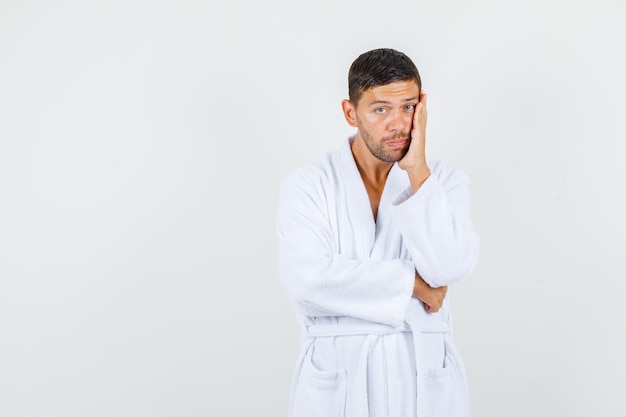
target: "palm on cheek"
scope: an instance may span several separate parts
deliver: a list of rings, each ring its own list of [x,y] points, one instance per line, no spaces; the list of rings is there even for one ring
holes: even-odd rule
[[[427,110],[426,106],[427,94],[421,91],[420,95],[420,99],[415,108],[411,133],[411,142],[408,150],[404,157],[398,162],[401,169],[409,169],[414,167],[419,164],[425,163],[425,134],[427,119]]]

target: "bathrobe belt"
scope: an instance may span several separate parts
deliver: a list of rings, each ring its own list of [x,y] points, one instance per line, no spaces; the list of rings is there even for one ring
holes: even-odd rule
[[[352,336],[359,335],[366,336],[366,340],[363,345],[359,357],[358,366],[354,380],[357,389],[360,393],[359,397],[365,400],[358,406],[362,409],[356,411],[355,415],[369,416],[367,400],[368,396],[367,371],[370,353],[379,337],[396,333],[408,332],[412,334],[416,367],[418,376],[423,371],[421,367],[425,362],[421,356],[419,336],[423,333],[445,333],[449,331],[448,324],[440,320],[426,322],[417,320],[407,320],[401,325],[396,327],[373,322],[330,324],[312,324],[302,323],[308,343],[303,346],[305,354],[313,345],[315,338],[322,337]],[[422,391],[419,378],[416,380],[417,396],[419,398]]]

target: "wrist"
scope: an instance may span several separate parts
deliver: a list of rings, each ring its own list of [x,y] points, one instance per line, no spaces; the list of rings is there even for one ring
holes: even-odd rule
[[[422,279],[420,275],[419,275],[416,271],[415,276],[413,291],[413,297],[420,299],[424,296],[426,290],[430,288],[428,284]]]
[[[410,182],[413,193],[417,192],[417,191],[431,174],[431,172],[426,162],[424,162],[406,171]]]

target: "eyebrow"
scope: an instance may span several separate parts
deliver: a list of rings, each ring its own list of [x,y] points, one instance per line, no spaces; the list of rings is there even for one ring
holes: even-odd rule
[[[392,104],[392,102],[384,100],[376,100],[370,103],[369,103],[368,107],[379,104]],[[416,97],[412,97],[410,98],[404,99],[404,102],[409,102],[414,101],[419,99]]]

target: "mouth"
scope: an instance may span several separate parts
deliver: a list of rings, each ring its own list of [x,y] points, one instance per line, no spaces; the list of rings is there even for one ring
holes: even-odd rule
[[[407,143],[408,142],[408,138],[400,138],[396,139],[393,139],[386,142],[386,145],[393,148],[400,148],[404,147]]]

